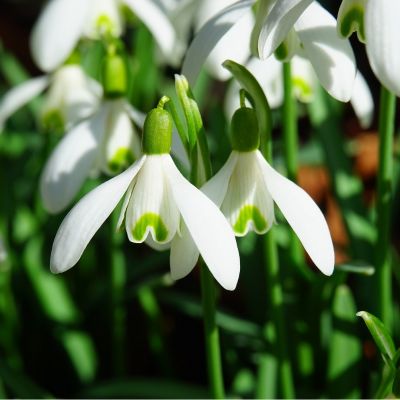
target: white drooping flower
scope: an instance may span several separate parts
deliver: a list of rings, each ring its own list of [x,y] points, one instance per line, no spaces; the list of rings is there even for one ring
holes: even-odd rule
[[[49,212],[58,213],[70,204],[89,175],[94,173],[103,172],[110,175],[120,172],[140,156],[140,140],[134,124],[141,127],[144,119],[140,113],[133,109],[124,98],[103,100],[95,113],[72,128],[65,135],[55,148],[47,161],[41,176],[40,185],[40,190],[44,205]]]
[[[51,0],[46,6],[34,27],[31,38],[31,49],[34,60],[43,71],[52,71],[61,65],[68,57],[82,37],[94,39],[104,36],[118,37],[124,31],[125,21],[123,13],[123,6],[127,7],[145,24],[152,34],[165,57],[173,62],[176,35],[173,26],[158,4],[156,0]]]
[[[101,185],[81,199],[65,218],[57,233],[53,246],[51,257],[51,270],[56,273],[64,272],[76,264],[93,236],[121,200],[125,196],[118,225],[124,223],[129,240],[135,243],[147,242],[155,247],[167,244],[171,247],[170,260],[172,278],[177,279],[187,275],[196,264],[199,252],[216,280],[226,289],[233,290],[237,283],[240,266],[238,250],[233,232],[226,220],[215,204],[183,177],[175,165],[169,153],[171,145],[172,120],[169,114],[159,106],[150,112],[144,124],[143,149],[144,155],[124,172]],[[185,246],[186,241],[181,232],[187,232],[190,240],[195,246],[197,253],[194,259],[190,246]]]
[[[369,61],[372,69],[379,81],[388,89],[400,97],[400,49],[399,45],[400,29],[399,18],[400,20],[400,2],[396,0],[343,0],[340,7],[338,15],[338,33],[343,37],[349,37],[353,32],[357,32],[358,38],[365,43]]]
[[[15,112],[41,93],[47,89],[40,117],[42,125],[46,128],[52,129],[56,125],[59,130],[69,129],[75,123],[91,114],[97,107],[102,95],[102,90],[100,85],[94,80],[87,76],[81,67],[75,64],[63,66],[50,75],[37,77],[29,80],[13,88],[5,94],[0,103],[0,132],[4,129],[4,125],[7,119]]]
[[[326,275],[331,275],[334,268],[334,253],[332,241],[326,221],[320,209],[312,199],[304,190],[271,167],[257,148],[259,144],[259,138],[257,121],[254,110],[247,108],[239,108],[232,119],[231,136],[233,150],[225,165],[202,187],[202,191],[218,205],[229,222],[237,236],[245,236],[251,229],[259,234],[265,233],[271,228],[275,221],[274,212],[274,202],[278,207],[300,240],[311,259],[320,270]]]
[[[270,106],[273,110],[283,105],[283,65],[273,55],[265,60],[260,60],[254,57],[247,63],[246,68],[252,73],[259,83],[264,92]],[[305,57],[294,56],[291,61],[292,66],[291,70],[292,74],[293,92],[299,102],[303,103],[311,103],[314,99],[314,95],[319,83],[311,64]],[[371,125],[374,111],[374,102],[368,85],[360,72],[357,72],[350,101],[362,127],[367,128]],[[225,112],[229,120],[239,106],[239,98],[238,94],[240,87],[237,81],[233,80],[229,85],[225,98]]]
[[[321,84],[332,96],[341,101],[348,101],[351,97],[356,71],[354,56],[350,44],[346,41],[341,41],[336,32],[336,19],[318,3],[311,0],[277,0],[261,2],[258,9],[250,46],[249,46],[247,34],[237,35],[234,41],[229,42],[230,47],[247,49],[249,57],[251,46],[259,58],[266,59],[275,51],[279,54],[282,59],[290,59],[296,52],[309,59]],[[183,66],[182,72],[192,84],[196,81],[199,71],[211,52],[220,41],[244,19],[253,5],[255,0],[244,0],[236,3],[226,8],[207,22],[199,32],[188,49]]]

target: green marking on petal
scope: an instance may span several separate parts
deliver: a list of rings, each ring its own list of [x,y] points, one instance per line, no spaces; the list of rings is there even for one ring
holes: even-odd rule
[[[96,28],[97,32],[101,35],[112,35],[115,29],[113,21],[105,14],[101,14],[98,18],[96,22]]]
[[[51,109],[47,111],[42,115],[41,121],[43,129],[46,133],[53,133],[60,134],[64,133],[65,129],[64,119],[63,115],[61,111],[57,109]]]
[[[239,235],[245,234],[247,226],[249,222],[253,222],[254,229],[257,233],[261,233],[265,232],[268,226],[266,220],[257,207],[253,205],[244,205],[241,209],[237,220],[233,227],[234,232]]]
[[[114,173],[118,173],[125,169],[128,166],[132,164],[135,160],[134,156],[131,149],[129,148],[122,148],[122,147],[117,150],[113,156],[108,162],[108,166],[110,170]]]
[[[135,240],[139,241],[143,241],[145,238],[146,231],[148,227],[153,228],[154,235],[157,242],[161,242],[165,241],[168,235],[168,230],[164,223],[159,215],[151,212],[148,212],[140,217],[137,221],[136,224],[132,230],[132,234]]]
[[[311,86],[303,79],[300,77],[292,77],[292,82],[295,88],[298,92],[298,96],[302,102],[307,102],[311,101],[313,95],[313,91]]]
[[[340,22],[339,28],[340,34],[344,37],[349,37],[353,32],[357,32],[357,35],[360,41],[365,43],[365,39],[364,16],[364,9],[361,7],[353,7],[343,16]]]

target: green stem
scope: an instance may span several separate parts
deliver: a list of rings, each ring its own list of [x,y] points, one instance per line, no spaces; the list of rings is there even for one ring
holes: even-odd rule
[[[201,262],[201,285],[202,291],[203,313],[204,322],[205,342],[207,359],[208,375],[211,388],[211,394],[214,399],[225,399],[220,349],[218,328],[216,322],[216,303],[215,282],[210,272],[204,262]]]
[[[378,294],[376,298],[377,302],[378,312],[377,316],[381,319],[386,327],[391,331],[392,317],[392,310],[391,306],[392,298],[391,265],[390,225],[392,198],[393,170],[393,146],[394,124],[396,99],[395,95],[382,86],[381,89],[379,121],[379,136],[380,140],[379,151],[379,161],[376,210],[377,238],[375,246],[376,272]]]
[[[293,86],[290,61],[283,63],[284,102],[283,105],[283,117],[282,122],[284,146],[284,151],[287,176],[291,181],[296,182],[298,175],[298,134],[297,123],[296,100],[293,94]],[[305,278],[310,279],[309,269],[304,268],[304,253],[300,242],[294,232],[290,230],[289,251],[289,256],[291,261],[302,274]]]

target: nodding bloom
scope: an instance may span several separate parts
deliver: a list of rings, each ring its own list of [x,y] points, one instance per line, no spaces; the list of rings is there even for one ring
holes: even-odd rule
[[[176,36],[174,28],[156,0],[51,0],[44,9],[32,31],[31,40],[31,49],[34,60],[43,71],[51,71],[58,67],[66,60],[77,44],[80,38],[84,37],[92,39],[97,39],[103,37],[118,37],[123,33],[125,25],[125,14],[127,8],[132,12],[145,24],[152,34],[165,57],[174,62],[175,52]]]
[[[102,88],[96,81],[87,76],[81,67],[75,64],[69,64],[61,67],[51,74],[47,76],[42,76],[28,80],[13,88],[9,92],[5,94],[0,104],[0,132],[3,130],[5,122],[11,115],[41,93],[47,89],[40,117],[40,122],[45,129],[50,131],[55,130],[61,132],[67,129],[80,120],[90,115],[98,106],[102,93]]]
[[[111,176],[119,173],[128,166],[141,155],[140,139],[134,124],[142,128],[144,116],[133,108],[125,98],[126,86],[126,71],[123,59],[117,55],[111,55],[105,58],[103,74],[104,98],[92,114],[69,130],[58,144],[47,161],[41,176],[40,185],[40,190],[44,205],[49,212],[56,213],[67,207],[74,198],[89,174],[103,172]]]
[[[124,172],[101,185],[81,199],[65,218],[58,231],[54,242],[51,257],[51,270],[56,273],[64,272],[77,263],[88,243],[125,194],[118,226],[124,223],[129,240],[135,243],[147,242],[155,247],[169,244],[171,248],[170,257],[171,276],[175,279],[182,278],[188,274],[196,264],[199,252],[216,280],[226,289],[233,290],[237,283],[240,266],[238,250],[232,229],[216,205],[181,175],[169,154],[172,140],[172,117],[163,107],[167,98],[162,98],[158,107],[149,113],[144,124],[143,143],[143,156]],[[193,243],[197,252],[193,259]]]
[[[354,55],[349,42],[341,40],[337,35],[335,18],[318,3],[311,0],[261,0],[258,5],[254,27],[249,44],[248,35],[244,33],[242,37],[238,36],[229,45],[235,48],[245,48],[261,59],[267,59],[274,51],[281,60],[288,60],[295,54],[299,54],[309,59],[321,84],[332,96],[341,101],[350,101],[356,71]],[[189,82],[193,85],[203,64],[216,45],[244,19],[255,2],[254,0],[245,0],[237,2],[223,10],[207,22],[198,33],[187,51],[182,70],[182,74],[187,75]]]
[[[262,88],[270,106],[273,110],[283,105],[283,81],[282,64],[273,55],[265,60],[260,60],[254,57],[247,63],[246,67],[255,77]],[[311,64],[306,58],[295,56],[292,59],[292,81],[294,94],[298,101],[306,104],[312,102],[319,84],[316,76]],[[350,102],[362,128],[368,128],[372,123],[374,111],[374,103],[373,98],[367,83],[360,72],[357,71]],[[233,79],[228,88],[225,99],[225,111],[229,120],[239,106],[239,97],[237,94],[240,88],[239,84]]]
[[[274,212],[274,202],[278,207],[300,240],[311,259],[320,270],[326,275],[331,275],[334,268],[334,253],[332,241],[327,223],[320,209],[308,194],[300,187],[277,172],[265,159],[258,149],[259,143],[258,123],[254,110],[243,106],[237,110],[233,117],[231,129],[232,152],[222,169],[202,187],[202,191],[218,205],[232,227],[236,236],[245,236],[251,229],[259,234],[265,233],[271,228],[275,221]]]
[[[400,29],[399,19],[400,15],[400,2],[396,0],[342,0],[338,15],[337,28],[339,35],[344,38],[348,38],[353,32],[357,32],[357,36],[361,42],[365,43],[368,57],[371,67],[379,81],[387,88],[400,97],[400,49],[399,45]]]

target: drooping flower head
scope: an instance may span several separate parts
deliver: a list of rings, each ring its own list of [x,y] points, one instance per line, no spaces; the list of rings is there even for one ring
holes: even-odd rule
[[[274,170],[258,149],[259,143],[258,123],[254,109],[242,107],[237,110],[232,119],[231,132],[232,153],[225,164],[218,173],[202,187],[202,191],[219,206],[229,222],[237,236],[243,236],[252,230],[259,234],[265,233],[271,228],[275,221],[274,212],[274,202],[278,207],[300,240],[315,265],[326,275],[331,275],[334,267],[334,250],[328,226],[322,213],[310,196],[301,188]]]
[[[135,243],[145,242],[156,248],[167,244],[171,246],[170,261],[172,277],[177,279],[187,275],[196,264],[199,252],[213,275],[224,288],[231,290],[235,288],[239,274],[239,256],[233,232],[226,220],[215,204],[181,175],[169,154],[172,140],[172,120],[170,114],[163,109],[166,98],[162,98],[158,107],[149,113],[144,124],[143,143],[143,156],[124,172],[98,187],[81,199],[65,218],[57,233],[53,246],[51,258],[51,271],[58,273],[66,271],[77,263],[88,243],[125,194],[118,225],[124,224],[129,240]],[[198,252],[193,256],[193,245]]]

